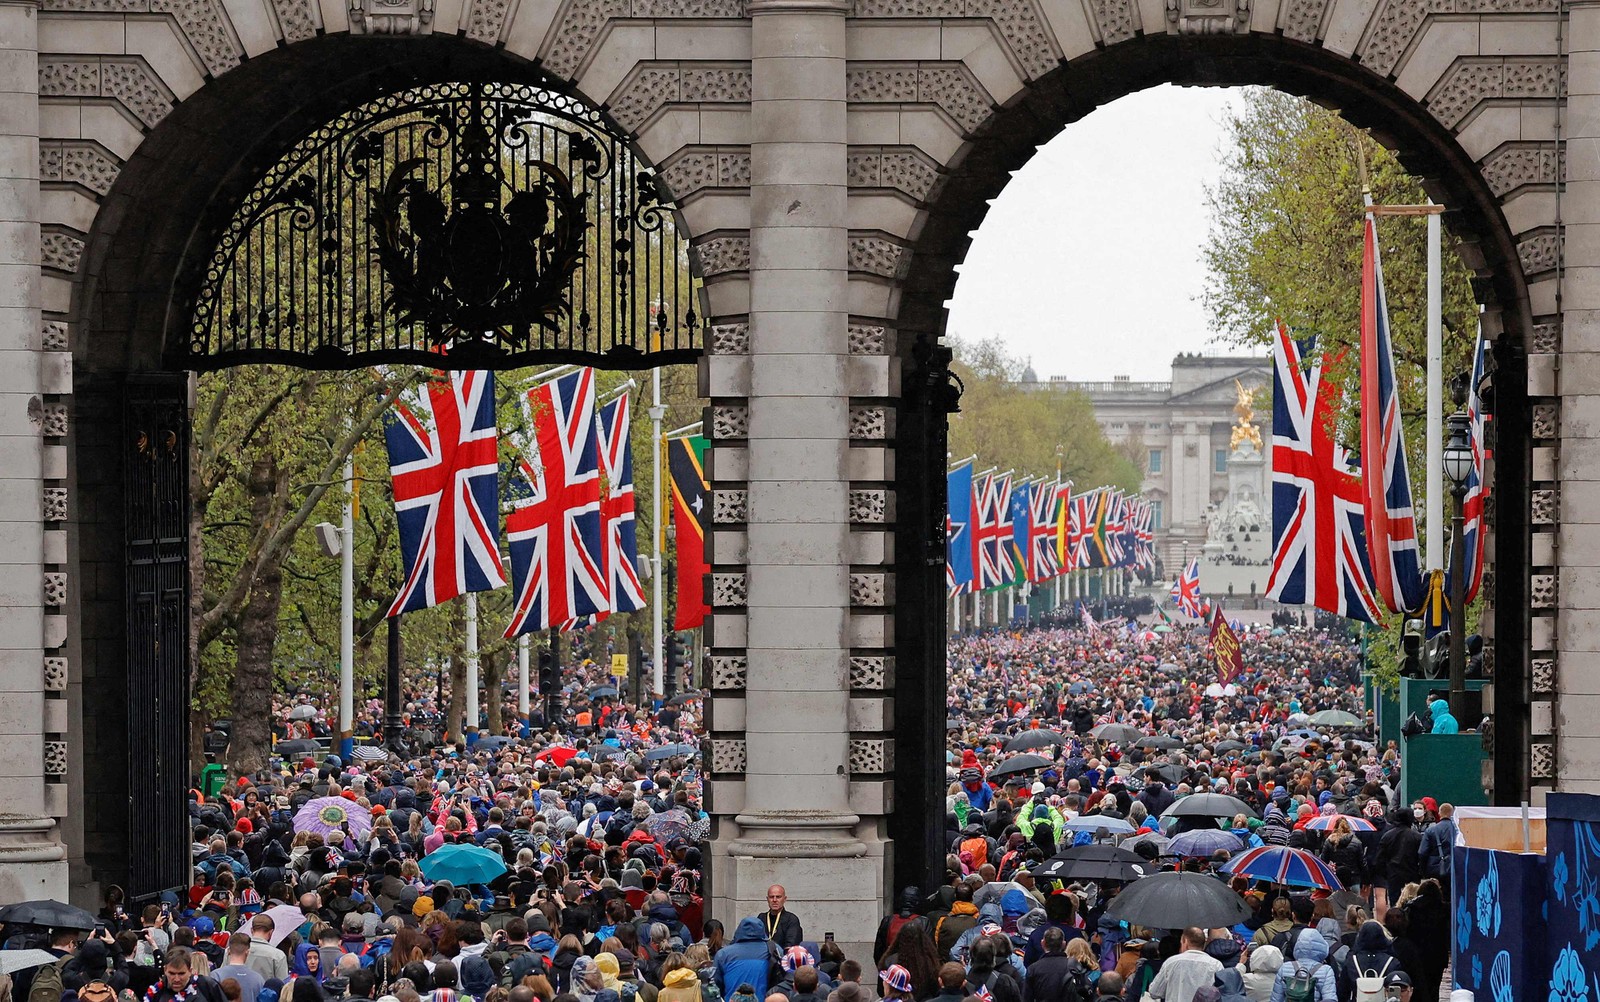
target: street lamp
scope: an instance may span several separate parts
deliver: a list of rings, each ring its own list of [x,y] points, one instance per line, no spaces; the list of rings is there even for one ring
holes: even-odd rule
[[[1464,412],[1458,410],[1447,418],[1448,441],[1442,452],[1443,472],[1450,482],[1455,506],[1452,522],[1452,541],[1450,567],[1450,625],[1449,652],[1450,706],[1458,721],[1465,721],[1465,595],[1464,500],[1467,481],[1473,469],[1473,456],[1469,434],[1469,419]]]

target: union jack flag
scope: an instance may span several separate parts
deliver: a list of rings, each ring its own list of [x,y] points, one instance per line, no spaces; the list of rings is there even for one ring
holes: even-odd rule
[[[600,454],[606,475],[607,491],[601,505],[606,541],[605,556],[611,612],[627,612],[645,608],[646,602],[637,572],[637,546],[635,516],[635,498],[631,444],[631,417],[630,394],[625,391],[619,397],[600,408],[598,416],[601,447]]]
[[[1381,262],[1374,216],[1369,212],[1365,217],[1361,302],[1361,465],[1369,473],[1363,486],[1366,541],[1374,593],[1391,611],[1406,612],[1418,609],[1424,596],[1413,503],[1387,313]]]
[[[1471,603],[1480,589],[1483,573],[1483,554],[1481,546],[1484,506],[1490,489],[1484,479],[1486,457],[1485,446],[1485,416],[1478,388],[1486,369],[1487,343],[1480,332],[1477,339],[1466,406],[1468,421],[1469,441],[1473,458],[1471,469],[1465,484],[1463,503],[1463,564],[1466,569],[1465,602]],[[1445,594],[1449,594],[1448,575]]]
[[[1059,484],[1047,484],[1042,481],[1033,485],[1029,523],[1029,545],[1027,551],[1027,574],[1030,581],[1038,583],[1061,574],[1061,565],[1057,557],[1056,537],[1057,533],[1057,511],[1062,495]]]
[[[1336,437],[1338,389],[1331,380],[1324,380],[1320,363],[1306,368],[1305,357],[1312,349],[1313,339],[1297,343],[1280,323],[1274,343],[1275,366],[1272,445],[1274,550],[1266,595],[1285,604],[1308,604],[1359,621],[1376,622],[1380,613],[1372,592],[1364,528],[1362,475]]]
[[[494,590],[506,584],[499,556],[496,499],[498,488],[498,445],[492,371],[456,371],[429,379],[403,393],[383,419],[405,578],[387,616],[434,606],[467,592]]]
[[[1186,615],[1197,618],[1201,616],[1201,598],[1198,559],[1191,561],[1173,585],[1171,591],[1172,597],[1179,610]]]
[[[516,598],[506,637],[567,625],[610,609],[602,517],[600,462],[596,422],[594,370],[586,367],[552,379],[527,392],[521,400],[526,424],[534,433],[522,439],[516,470],[522,482],[506,519]]]
[[[979,590],[1003,586],[1012,580],[1014,543],[1011,510],[1011,472],[986,474],[977,497],[977,514],[973,535],[976,550],[977,586]]]
[[[1080,600],[1079,605],[1080,619],[1085,629],[1095,632],[1099,631],[1099,624],[1092,616],[1084,602]]]
[[[1063,567],[1069,570],[1087,567],[1086,543],[1092,518],[1094,490],[1077,495],[1069,495],[1063,507],[1063,529],[1058,535],[1060,555]]]

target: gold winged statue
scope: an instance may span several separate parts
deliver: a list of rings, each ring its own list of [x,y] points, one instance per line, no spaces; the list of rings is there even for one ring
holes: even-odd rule
[[[1253,423],[1254,412],[1252,391],[1246,389],[1239,380],[1235,377],[1236,399],[1234,410],[1238,420],[1232,429],[1230,441],[1230,451],[1237,451],[1243,441],[1252,442],[1258,452],[1263,451],[1263,441],[1259,430]]]

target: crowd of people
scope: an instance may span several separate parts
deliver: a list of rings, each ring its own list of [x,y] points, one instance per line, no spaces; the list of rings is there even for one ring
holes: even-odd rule
[[[57,959],[0,981],[0,1002],[312,1002],[853,1002],[1087,1002],[1098,997],[1169,1002],[1362,1002],[1437,998],[1446,947],[1450,805],[1397,803],[1398,749],[1373,744],[1362,704],[1356,652],[1347,636],[1302,626],[1246,631],[1246,673],[1221,682],[1200,628],[1068,624],[957,637],[949,644],[949,794],[942,823],[949,848],[942,887],[900,889],[869,956],[849,957],[830,937],[809,940],[781,885],[769,888],[766,911],[753,916],[708,916],[704,892],[706,816],[697,761],[699,699],[691,695],[641,708],[615,696],[599,657],[573,670],[556,719],[508,723],[503,735],[466,741],[439,725],[442,692],[407,691],[414,744],[400,752],[282,754],[257,775],[234,777],[219,796],[192,795],[193,886],[154,902],[128,902],[112,887],[94,930],[55,929],[47,945]],[[1324,858],[1347,890],[1314,894],[1232,878],[1253,917],[1229,928],[1144,928],[1107,916],[1122,887],[1115,881],[1060,881],[1035,872],[1072,845],[1117,842],[1158,868],[1216,871],[1231,850],[1173,854],[1171,838],[1208,826],[1246,846],[1294,846]],[[1204,791],[1236,796],[1246,809],[1223,819],[1162,818],[1177,801]],[[278,703],[284,739],[315,739],[327,724],[292,697]],[[479,880],[440,876],[455,846],[498,863]],[[1009,769],[1023,733],[1048,735],[1028,769]],[[1352,714],[1356,726],[1319,730],[1311,716],[1330,709]],[[1355,832],[1343,814],[1368,821]],[[362,713],[375,728],[379,706]]]

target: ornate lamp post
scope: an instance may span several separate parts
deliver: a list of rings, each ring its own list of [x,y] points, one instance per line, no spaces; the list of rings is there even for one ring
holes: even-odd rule
[[[1448,440],[1443,450],[1442,462],[1444,474],[1450,482],[1455,506],[1452,521],[1452,539],[1450,569],[1450,629],[1449,652],[1450,706],[1458,721],[1465,721],[1465,591],[1463,521],[1466,482],[1472,470],[1473,458],[1468,432],[1469,420],[1465,413],[1459,410],[1447,418]]]

